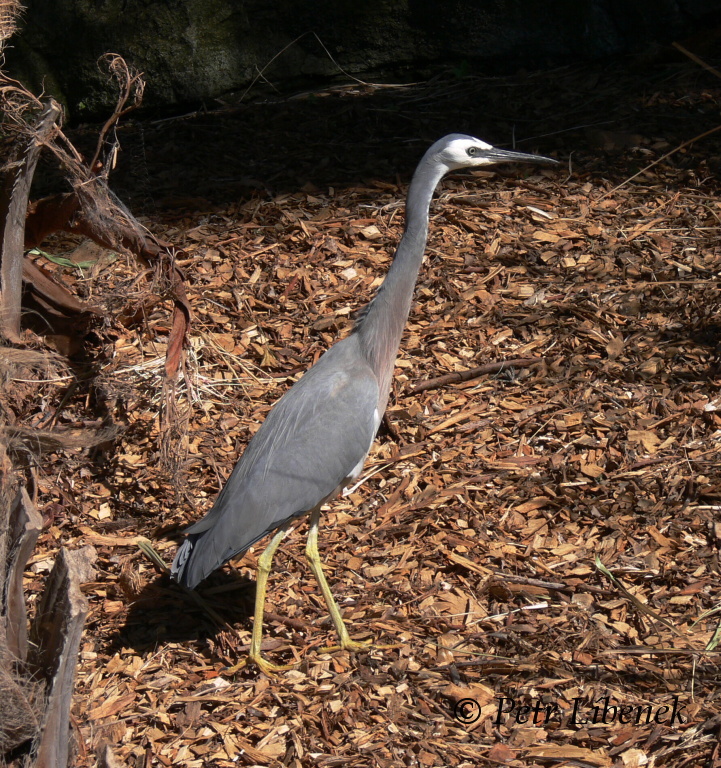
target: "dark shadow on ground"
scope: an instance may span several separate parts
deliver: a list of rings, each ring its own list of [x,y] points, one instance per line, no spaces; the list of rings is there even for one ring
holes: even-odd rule
[[[218,625],[190,593],[173,582],[169,576],[159,576],[144,587],[131,601],[125,623],[112,640],[110,651],[114,652],[129,647],[140,653],[169,642],[185,643],[189,641],[218,642],[218,635],[226,629]],[[255,589],[255,581],[225,569],[216,572],[198,588],[197,597],[231,626],[247,629],[251,622]]]
[[[405,182],[427,145],[450,131],[470,133],[498,145],[571,158],[573,167],[599,173],[615,182],[622,181],[674,147],[714,127],[719,121],[714,99],[702,95],[719,87],[717,79],[674,51],[642,64],[631,58],[506,77],[457,76],[451,71],[440,71],[436,78],[402,88],[356,85],[284,99],[279,98],[219,106],[183,117],[125,125],[119,132],[122,150],[112,181],[122,200],[136,213],[147,213],[182,207],[184,197],[190,210],[198,210],[202,200],[208,208],[250,198],[292,192],[306,186],[344,186],[372,179]],[[714,135],[665,162],[692,168],[704,163],[706,183],[718,174],[720,138]],[[82,145],[86,132],[81,128],[72,137]],[[88,129],[86,141],[92,147],[96,133]],[[715,51],[706,51],[712,62]]]

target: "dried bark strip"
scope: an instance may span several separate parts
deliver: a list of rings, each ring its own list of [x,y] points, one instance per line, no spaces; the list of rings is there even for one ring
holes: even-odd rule
[[[16,658],[23,662],[27,659],[28,647],[26,606],[23,591],[23,573],[42,529],[42,518],[32,502],[26,490],[23,486],[19,491],[11,508],[8,523],[9,545],[8,549],[9,559],[5,584],[5,603],[3,607],[7,648]]]
[[[30,289],[43,303],[51,305],[57,309],[70,316],[90,313],[98,315],[103,314],[100,310],[92,306],[87,305],[77,299],[67,288],[56,282],[50,274],[40,265],[33,261],[26,255],[23,261],[23,280]]]
[[[60,106],[50,98],[29,137],[23,156],[6,166],[6,177],[0,204],[2,219],[2,237],[0,273],[0,301],[2,308],[0,315],[0,330],[12,341],[19,342],[23,264],[24,225],[32,181],[42,147],[50,138],[56,127],[56,123],[61,113]]]
[[[130,253],[147,266],[153,264],[168,284],[168,292],[174,303],[174,308],[166,361],[166,376],[172,380],[177,373],[190,324],[191,310],[185,290],[183,273],[175,263],[176,259],[185,257],[182,251],[144,231],[139,223],[128,213],[124,213],[125,222],[99,206],[94,209],[92,216],[88,215],[88,207],[76,191],[44,198],[31,205],[28,212],[25,246],[29,248],[37,247],[51,232],[62,231],[85,236],[107,249],[121,248]],[[96,184],[105,185],[101,179],[95,179]],[[93,310],[80,304],[84,311]],[[49,298],[47,289],[43,294]],[[33,282],[34,288],[41,288]]]
[[[83,627],[88,611],[88,602],[80,589],[81,583],[90,581],[94,574],[93,563],[97,554],[91,546],[72,552],[61,548],[47,582],[31,631],[31,640],[37,646],[31,661],[33,667],[48,680],[49,692],[35,764],[36,768],[63,768],[68,765],[70,756],[69,723],[76,663]]]

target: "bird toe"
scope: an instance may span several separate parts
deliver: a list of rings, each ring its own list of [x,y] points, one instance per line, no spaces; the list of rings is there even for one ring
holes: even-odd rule
[[[259,655],[253,655],[248,657],[248,661],[253,662],[260,670],[262,672],[271,677],[280,672],[287,671],[296,668],[297,664],[283,665],[277,665],[268,661]]]

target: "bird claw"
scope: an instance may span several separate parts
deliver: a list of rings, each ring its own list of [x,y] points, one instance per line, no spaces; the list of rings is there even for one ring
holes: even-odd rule
[[[249,659],[246,657],[236,664],[223,670],[223,673],[228,676],[231,676],[248,665]]]

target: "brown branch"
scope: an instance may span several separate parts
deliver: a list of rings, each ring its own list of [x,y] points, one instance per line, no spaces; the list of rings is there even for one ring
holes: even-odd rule
[[[266,611],[264,614],[265,618],[269,622],[275,622],[283,624],[299,632],[306,632],[310,631],[311,627],[309,623],[299,619],[295,619],[287,616]]]
[[[530,357],[528,358],[519,358],[491,363],[464,371],[456,372],[422,382],[414,387],[410,393],[415,394],[447,385],[471,380],[486,374],[499,372],[512,367],[515,368],[528,367],[543,362],[545,358],[539,357]]]

